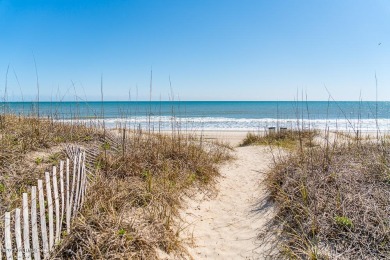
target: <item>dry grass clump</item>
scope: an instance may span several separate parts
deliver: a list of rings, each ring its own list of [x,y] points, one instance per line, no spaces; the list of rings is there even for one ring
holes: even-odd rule
[[[42,178],[45,171],[51,171],[53,165],[58,165],[59,160],[67,158],[64,150],[65,144],[74,143],[82,146],[91,152],[87,166],[91,173],[85,204],[74,221],[71,232],[53,253],[52,258],[101,259],[149,259],[156,258],[156,249],[176,255],[185,254],[185,250],[181,248],[178,234],[181,230],[177,225],[178,210],[183,196],[188,195],[193,188],[206,188],[218,174],[217,164],[230,158],[228,147],[222,144],[202,142],[195,138],[178,134],[170,135],[153,134],[140,131],[122,131],[118,134],[112,134],[110,130],[98,129],[84,125],[67,123],[50,120],[22,117],[11,115],[0,115],[0,142],[2,146],[0,153],[0,214],[19,206],[23,192],[28,192],[28,188],[36,184],[38,178]]]
[[[274,224],[281,229],[281,238],[282,246],[279,257],[298,259],[386,259],[390,257],[390,144],[367,141],[365,142],[343,142],[325,146],[306,149],[301,153],[293,153],[281,159],[267,177],[267,185],[270,190],[272,199],[277,203],[277,215],[274,220]]]
[[[228,151],[225,147],[218,145],[209,145],[203,150],[204,144],[191,138],[184,137],[180,135],[168,136],[157,134],[149,134],[140,132],[124,132],[102,144],[96,165],[98,172],[91,185],[84,208],[77,219],[73,230],[56,254],[57,257],[65,258],[92,259],[121,259],[125,258],[144,259],[151,259],[156,258],[156,248],[175,255],[186,254],[177,238],[180,229],[175,225],[182,197],[194,187],[204,187],[212,182],[214,177],[218,175],[216,164],[229,159]]]
[[[94,179],[89,189],[87,199],[81,212],[74,222],[71,233],[62,243],[52,257],[63,259],[148,259],[155,258],[155,246],[166,241],[170,242],[175,240],[174,232],[169,228],[156,221],[156,218],[153,213],[153,205],[147,205],[146,201],[152,201],[145,192],[143,182],[134,178],[130,178],[126,180],[113,176],[112,178],[106,178],[103,174],[99,174]],[[138,208],[142,211],[133,210],[133,204],[139,204],[141,198],[145,204],[144,208]]]
[[[87,142],[97,138],[100,133],[96,129],[80,124],[65,123],[49,119],[40,119],[32,117],[28,117],[9,115],[0,115],[0,134],[3,153],[11,151],[14,153],[25,153],[36,150],[40,148],[48,148],[62,143],[75,142]],[[4,158],[5,154],[3,154],[0,158]]]
[[[20,201],[23,192],[27,192],[29,187],[36,184],[38,178],[42,178],[45,171],[51,171],[51,167],[58,164],[60,159],[64,159],[65,157],[63,144],[70,143],[88,144],[100,138],[101,134],[97,130],[83,125],[67,124],[50,120],[31,118],[4,114],[0,116],[0,143],[1,147],[0,152],[0,215],[4,214],[5,211],[13,209]]]
[[[247,135],[240,145],[240,146],[257,145],[275,145],[283,148],[292,149],[297,147],[297,145],[312,146],[314,143],[314,137],[318,135],[318,132],[314,130],[284,130],[286,131],[268,132],[260,133],[254,134],[256,133],[248,133]]]

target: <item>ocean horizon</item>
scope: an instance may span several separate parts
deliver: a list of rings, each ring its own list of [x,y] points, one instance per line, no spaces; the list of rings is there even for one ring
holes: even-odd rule
[[[13,114],[30,116],[38,114],[42,117],[49,117],[59,120],[76,120],[94,123],[104,121],[106,126],[110,128],[120,127],[135,128],[157,128],[161,130],[169,130],[173,127],[179,127],[191,130],[221,130],[244,131],[256,131],[265,129],[269,127],[305,128],[350,131],[358,130],[363,131],[390,131],[390,102],[384,101],[262,101],[102,101],[94,101],[84,102],[80,101],[46,102],[4,102],[0,103],[2,111]]]

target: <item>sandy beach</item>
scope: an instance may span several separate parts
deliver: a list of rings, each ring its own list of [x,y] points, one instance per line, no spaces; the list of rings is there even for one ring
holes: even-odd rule
[[[0,91],[0,259],[201,259],[390,259],[390,33],[390,1],[223,1],[0,1],[0,27],[4,39],[0,43],[0,73],[2,80]]]
[[[217,131],[206,131],[194,133],[198,135],[202,134],[204,139],[207,140],[216,140],[224,142],[234,147],[237,147],[242,141],[245,137],[247,135],[248,131],[233,131],[223,130]]]
[[[227,144],[233,147],[238,147],[245,137],[250,131],[244,130],[246,131],[226,130],[208,130],[202,131],[194,130],[192,131],[182,131],[179,133],[186,135],[197,136],[195,137],[201,138],[206,141],[219,141]],[[173,132],[169,130],[163,130],[163,131],[162,130],[161,133],[169,135]],[[255,133],[259,133],[259,131],[255,131],[257,132],[252,132]]]
[[[272,205],[266,203],[266,192],[262,181],[272,159],[271,150],[266,146],[237,147],[248,132],[218,131],[207,131],[203,133],[205,139],[211,140],[215,139],[226,142],[234,147],[233,155],[235,158],[220,167],[221,176],[217,179],[216,190],[210,194],[198,193],[193,198],[187,198],[185,203],[186,207],[180,212],[185,228],[181,235],[181,239],[185,242],[186,249],[194,259],[265,259],[269,251],[269,245],[262,244],[257,236],[266,226],[268,221],[272,216],[273,210]],[[172,259],[172,257],[161,257],[165,259]]]

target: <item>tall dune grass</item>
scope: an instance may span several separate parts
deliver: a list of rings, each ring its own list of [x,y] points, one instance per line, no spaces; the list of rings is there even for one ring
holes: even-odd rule
[[[324,141],[318,146],[310,146],[295,150],[279,158],[267,176],[266,184],[270,192],[270,197],[276,204],[276,215],[270,227],[280,229],[280,248],[276,257],[290,259],[386,259],[390,257],[390,157],[390,145],[386,138],[374,139],[336,134],[331,139],[326,131],[322,136]]]
[[[208,189],[218,174],[217,164],[229,159],[229,152],[225,145],[214,143],[206,143],[188,135],[182,135],[179,129],[175,129],[175,134],[167,135],[149,130],[106,129],[89,124],[82,124],[78,121],[64,123],[58,120],[19,116],[3,113],[0,118],[0,142],[2,146],[0,153],[0,197],[2,201],[0,214],[19,205],[21,195],[55,164],[66,156],[64,148],[66,144],[75,143],[84,147],[90,152],[89,157],[93,157],[88,166],[91,172],[86,201],[74,223],[72,230],[53,254],[52,258],[103,259],[121,259],[125,258],[146,259],[155,258],[157,249],[175,255],[187,254],[179,242],[178,210],[181,206],[181,198],[197,188]]]
[[[255,133],[248,133],[247,135],[241,143],[240,146],[257,145],[270,145],[288,149],[293,149],[302,146],[310,146],[314,145],[314,138],[320,133],[316,130],[299,130],[286,129],[285,131],[269,132],[270,131]]]

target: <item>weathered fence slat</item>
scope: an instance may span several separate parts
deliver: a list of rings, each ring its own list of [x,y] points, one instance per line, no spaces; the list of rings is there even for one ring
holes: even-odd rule
[[[70,161],[71,160],[67,159],[66,177],[66,184],[67,182],[66,189],[66,220],[67,234],[71,233],[70,232],[70,220],[71,214],[70,197],[70,182],[69,169],[69,165]]]
[[[66,223],[66,233],[70,234],[71,222],[76,216],[78,211],[84,203],[86,194],[87,183],[86,152],[78,148],[71,148],[74,155],[73,168],[72,170],[69,157],[66,161],[66,170],[64,161],[60,161],[59,166],[59,178],[57,175],[57,167],[53,166],[52,173],[45,171],[45,180],[39,179],[36,186],[31,186],[31,205],[30,207],[28,193],[22,193],[22,208],[16,208],[14,217],[11,221],[11,212],[6,212],[4,216],[4,235],[3,246],[0,245],[0,260],[2,259],[2,253],[5,252],[6,259],[41,259],[41,254],[43,254],[43,258],[48,259],[55,246],[59,244],[62,238],[64,226]],[[16,246],[13,249],[12,245],[14,242]],[[2,251],[4,245],[5,251]]]
[[[73,208],[74,216],[77,214],[78,203],[79,195],[80,184],[81,170],[81,153],[79,153],[78,160],[78,169],[77,173],[76,190],[76,194],[74,200],[75,203]]]
[[[45,258],[47,258],[49,255],[49,250],[47,232],[46,223],[45,206],[44,193],[43,186],[43,182],[42,180],[38,180],[38,190],[39,196],[40,216],[42,244],[43,252]]]
[[[25,259],[31,259],[31,255],[30,242],[29,237],[30,239],[29,226],[29,222],[28,199],[28,195],[27,193],[23,193],[23,201],[22,205],[23,209],[23,237],[24,251]]]
[[[83,177],[83,170],[81,166],[82,166],[82,160],[83,162],[82,153],[80,153],[80,159],[81,159],[78,167],[80,168],[80,178],[78,182],[80,183],[79,190],[78,198],[77,199],[77,206],[76,210],[77,212],[80,206],[82,193],[83,185],[82,187]]]
[[[53,168],[53,187],[55,206],[55,221],[56,225],[55,232],[55,244],[58,244],[60,240],[60,210],[58,188],[57,175],[57,171],[55,165]]]
[[[83,204],[85,199],[87,186],[87,169],[85,164],[86,162],[85,157],[85,153],[84,151],[84,156],[83,167],[84,175],[83,190],[83,196],[84,194],[82,203]]]
[[[11,219],[10,212],[6,212],[5,215],[5,244],[6,258],[9,259],[13,259],[12,247],[11,232]]]
[[[60,163],[60,185],[61,203],[61,209],[60,226],[60,232],[62,231],[62,227],[63,223],[64,215],[65,200],[64,195],[64,161],[61,160]]]
[[[53,204],[51,187],[50,178],[50,174],[49,172],[45,172],[46,187],[46,191],[48,210],[49,231],[49,251],[51,251],[54,245],[54,239],[53,214]]]
[[[76,176],[77,161],[77,157],[75,154],[74,159],[73,173],[72,180],[72,184],[70,200],[70,215],[71,217],[75,214],[72,211],[73,201],[75,192]]]
[[[79,190],[79,194],[77,202],[77,206],[76,211],[78,211],[81,206],[81,203],[83,191],[84,186],[83,185],[84,179],[84,175],[85,173],[83,167],[82,168],[85,159],[86,158],[82,155],[85,154],[80,152],[80,159],[81,159],[79,164],[80,174],[80,179],[79,181],[80,185]]]
[[[32,242],[34,255],[34,259],[40,259],[40,251],[38,235],[37,215],[37,211],[36,196],[36,188],[34,185],[31,189],[31,215],[32,235]]]
[[[86,181],[87,177],[85,169],[85,152],[83,152],[83,157],[82,170],[83,174],[82,183],[81,188],[82,186],[81,201],[81,205],[83,205],[84,201],[85,194],[86,188]]]
[[[16,208],[18,209],[15,209],[15,236],[17,255],[17,259],[23,259],[23,248],[22,243],[21,224],[20,215],[21,211],[20,208]]]

